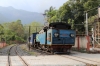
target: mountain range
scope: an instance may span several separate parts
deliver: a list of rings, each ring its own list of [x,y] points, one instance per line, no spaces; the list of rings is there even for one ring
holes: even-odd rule
[[[0,5],[0,23],[6,22],[10,22],[18,20],[21,20],[22,24],[28,24],[35,21],[36,22],[44,23],[44,16],[41,14],[43,13],[31,12],[23,10],[16,9],[10,6],[11,7],[1,7]]]

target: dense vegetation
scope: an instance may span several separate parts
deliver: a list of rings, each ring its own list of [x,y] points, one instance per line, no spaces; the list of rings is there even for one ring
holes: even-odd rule
[[[6,23],[0,24],[0,41],[5,41],[10,44],[13,43],[17,43],[26,42],[29,35],[29,25],[31,27],[30,30],[30,34],[33,34],[31,33],[36,32],[35,28],[36,30],[36,26],[41,26],[43,25],[37,22],[32,22],[31,24],[27,25],[23,25],[21,22],[21,20],[16,20],[18,21]],[[40,27],[37,27],[37,33],[40,29]]]
[[[63,21],[68,23],[71,24],[73,30],[74,29],[78,31],[78,32],[83,33],[81,32],[85,33],[85,15],[86,17],[85,12],[86,11],[90,10],[88,13],[89,22],[93,21],[91,22],[93,22],[95,18],[98,18],[94,16],[98,15],[97,14],[97,9],[93,9],[99,6],[100,2],[100,0],[68,0],[67,2],[62,5],[64,6],[61,6],[58,10],[51,6],[48,10],[45,10],[45,12],[47,16],[47,21],[50,23],[56,21],[54,22],[59,21]],[[94,10],[91,10],[92,9]]]

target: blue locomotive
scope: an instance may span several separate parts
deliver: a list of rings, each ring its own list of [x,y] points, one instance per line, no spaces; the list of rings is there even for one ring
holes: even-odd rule
[[[39,48],[52,52],[69,52],[71,48],[75,43],[75,40],[76,34],[75,30],[72,30],[70,25],[65,23],[59,22],[55,22],[57,23],[50,23],[49,26],[44,27],[40,32],[36,34],[37,33],[33,33],[31,37],[32,39],[29,41],[32,43],[33,47]]]

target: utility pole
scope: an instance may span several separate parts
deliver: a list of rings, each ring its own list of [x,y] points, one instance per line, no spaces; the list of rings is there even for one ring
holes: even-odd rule
[[[86,34],[88,37],[88,13],[86,11]]]
[[[86,34],[88,37],[88,12],[92,11],[93,10],[98,8],[99,7],[95,7],[95,8],[85,11],[86,15]]]
[[[31,40],[30,36],[30,32],[31,26],[29,26],[29,51],[30,49],[30,38]]]
[[[36,27],[36,34],[37,32],[37,25]]]

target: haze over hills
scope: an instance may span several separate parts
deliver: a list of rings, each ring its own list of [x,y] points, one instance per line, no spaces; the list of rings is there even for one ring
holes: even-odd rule
[[[21,20],[22,24],[28,24],[34,21],[42,23],[44,23],[44,16],[41,14],[43,13],[31,12],[23,10],[19,10],[14,8],[10,6],[11,7],[1,7],[0,5],[0,23],[5,22],[10,22],[18,20],[18,19]]]

